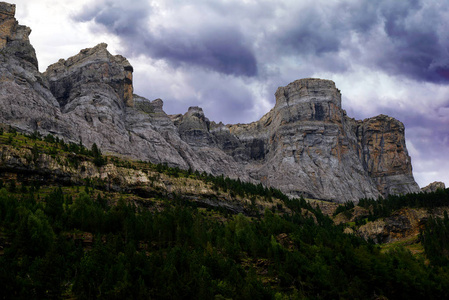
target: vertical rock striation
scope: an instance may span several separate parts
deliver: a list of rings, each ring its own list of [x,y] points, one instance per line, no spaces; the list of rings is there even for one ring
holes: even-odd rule
[[[11,125],[26,131],[42,130],[45,131],[66,134],[67,130],[61,121],[62,116],[59,110],[59,105],[48,88],[48,84],[46,80],[38,70],[38,64],[35,52],[29,40],[30,28],[19,25],[15,17],[15,5],[9,4],[4,2],[0,2],[0,121]]]
[[[352,131],[352,127],[341,108],[341,95],[333,82],[329,80],[313,79],[301,79],[276,90],[276,106],[259,121],[248,125],[237,125],[231,126],[232,132],[241,140],[252,146],[257,145],[258,155],[255,156],[253,150],[250,159],[261,158],[256,163],[248,165],[248,171],[265,184],[278,187],[285,192],[293,196],[305,195],[304,196],[341,202],[348,199],[357,200],[363,197],[377,197],[379,193],[358,155],[358,146],[356,134]]]
[[[406,148],[405,139],[405,129],[403,124],[399,121],[385,115],[379,115],[379,116],[363,120],[358,122],[356,132],[361,150],[359,156],[370,176],[374,181],[378,189],[382,195],[398,194],[402,194],[419,191],[419,187],[414,180],[412,172],[411,159]]]

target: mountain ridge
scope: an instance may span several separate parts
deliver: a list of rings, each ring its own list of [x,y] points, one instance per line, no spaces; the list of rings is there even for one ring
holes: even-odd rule
[[[413,178],[411,161],[406,148],[403,123],[384,115],[360,121],[349,118],[341,105],[341,94],[332,81],[319,79],[300,79],[276,90],[276,106],[259,120],[249,124],[226,125],[209,121],[200,107],[192,107],[184,114],[168,116],[163,110],[163,100],[150,101],[133,93],[133,68],[123,56],[110,54],[105,43],[81,51],[77,55],[49,66],[43,74],[38,71],[36,55],[28,37],[31,29],[18,25],[11,5],[1,3],[0,8],[1,21],[0,66],[3,75],[0,84],[0,122],[14,126],[26,132],[52,133],[68,141],[81,142],[88,147],[95,143],[105,152],[157,163],[166,163],[170,166],[227,176],[278,188],[290,196],[303,196],[340,202],[420,191]]]

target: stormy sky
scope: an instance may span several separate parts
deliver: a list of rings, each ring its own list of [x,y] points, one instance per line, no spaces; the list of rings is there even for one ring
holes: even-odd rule
[[[448,1],[428,0],[334,0],[257,0],[153,0],[82,0],[72,1],[50,0],[16,0],[17,8],[16,17],[20,23],[31,27],[33,32],[30,38],[37,52],[41,71],[61,58],[67,58],[78,53],[82,48],[92,47],[101,42],[109,43],[109,52],[126,56],[134,67],[134,87],[136,93],[151,100],[158,98],[164,99],[164,110],[168,113],[183,113],[191,106],[201,106],[209,119],[226,123],[245,123],[257,120],[274,106],[276,89],[300,78],[315,77],[334,80],[343,95],[342,104],[349,116],[360,119],[386,113],[405,123],[408,150],[412,158],[415,179],[421,187],[433,181],[442,181],[449,185],[449,9]]]

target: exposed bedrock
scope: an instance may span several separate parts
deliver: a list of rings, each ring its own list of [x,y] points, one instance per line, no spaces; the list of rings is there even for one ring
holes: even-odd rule
[[[276,102],[274,108],[259,120],[249,124],[226,125],[208,120],[201,107],[192,107],[184,114],[168,115],[164,112],[162,99],[150,101],[133,93],[133,68],[124,56],[109,54],[106,43],[82,50],[77,55],[50,65],[44,74],[40,74],[34,49],[28,39],[31,30],[27,27],[19,25],[14,16],[15,6],[0,1],[0,123],[8,124],[28,132],[38,131],[44,134],[52,133],[67,141],[82,142],[89,148],[94,142],[106,153],[130,157],[187,169],[192,169],[273,186],[292,196],[304,196],[341,202],[368,197],[419,191],[412,174],[411,160],[406,149],[403,123],[384,115],[360,121],[348,117],[342,107],[340,92],[332,81],[312,78],[298,80],[278,89],[275,94]]]

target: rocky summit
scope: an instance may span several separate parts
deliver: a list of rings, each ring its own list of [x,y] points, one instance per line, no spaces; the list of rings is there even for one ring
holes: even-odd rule
[[[90,147],[94,142],[106,153],[159,163],[165,163],[170,166],[227,176],[279,188],[286,194],[340,202],[420,191],[412,175],[411,161],[406,148],[403,123],[384,115],[359,121],[348,117],[342,107],[340,92],[332,81],[312,78],[298,80],[278,89],[275,94],[276,102],[274,108],[259,120],[250,124],[225,125],[208,120],[201,107],[191,107],[185,114],[168,115],[164,112],[162,99],[150,101],[133,93],[133,68],[125,57],[109,54],[106,43],[82,50],[77,55],[49,66],[45,73],[40,73],[34,49],[28,39],[31,30],[27,27],[19,25],[14,16],[15,6],[0,1],[0,122],[26,132],[51,133],[67,141],[80,142]]]

